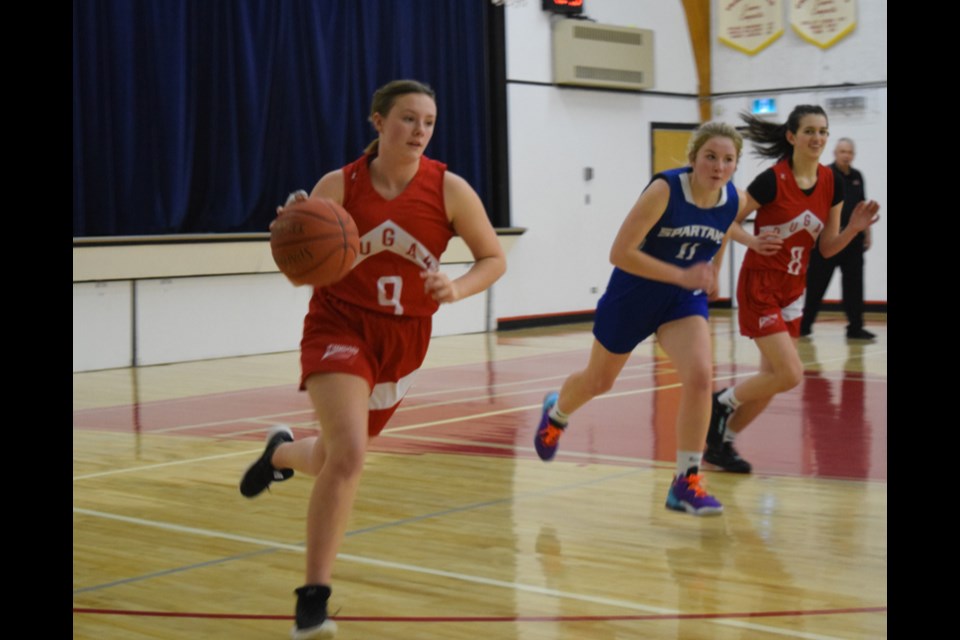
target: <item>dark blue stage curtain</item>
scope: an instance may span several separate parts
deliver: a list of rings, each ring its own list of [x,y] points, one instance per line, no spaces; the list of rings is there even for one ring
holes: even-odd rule
[[[73,0],[73,169],[74,173],[73,230],[75,237],[247,232],[266,232],[277,207],[295,188],[310,190],[322,174],[355,159],[376,135],[367,118],[374,89],[395,78],[413,78],[430,84],[437,92],[438,126],[426,154],[443,161],[474,186],[489,209],[489,78],[487,49],[490,0]]]

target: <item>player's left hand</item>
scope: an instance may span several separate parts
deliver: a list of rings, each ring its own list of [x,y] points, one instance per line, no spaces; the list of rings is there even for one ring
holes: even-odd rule
[[[848,225],[858,231],[863,231],[879,220],[878,210],[880,206],[875,200],[869,200],[858,203],[851,214],[850,221]]]
[[[770,232],[764,232],[752,237],[753,245],[747,245],[757,253],[766,256],[773,255],[780,251],[783,245],[783,240],[778,234]]]
[[[716,301],[719,297],[719,271],[715,269],[715,273],[713,281],[710,287],[705,291],[707,295],[709,301]]]
[[[433,272],[423,271],[420,276],[424,279],[424,291],[439,303],[452,303],[459,299],[459,293],[455,283],[444,273],[437,271]]]

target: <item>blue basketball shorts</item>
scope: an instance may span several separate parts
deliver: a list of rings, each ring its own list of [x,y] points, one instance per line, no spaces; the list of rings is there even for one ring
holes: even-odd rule
[[[649,280],[625,274],[618,278],[615,274],[597,305],[593,333],[602,346],[612,353],[619,354],[629,353],[663,324],[689,316],[699,315],[708,319],[708,297],[703,291],[696,293],[671,284]]]

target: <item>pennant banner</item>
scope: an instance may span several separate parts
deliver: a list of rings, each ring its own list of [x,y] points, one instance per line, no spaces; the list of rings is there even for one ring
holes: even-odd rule
[[[752,56],[766,47],[782,35],[783,31],[782,7],[781,0],[720,0],[718,11],[718,38],[721,43]]]
[[[841,39],[853,31],[855,24],[855,0],[791,0],[790,23],[795,32],[801,37],[811,43],[825,49],[832,46]]]

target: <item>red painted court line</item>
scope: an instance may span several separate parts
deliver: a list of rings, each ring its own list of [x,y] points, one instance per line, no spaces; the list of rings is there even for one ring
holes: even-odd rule
[[[586,350],[422,370],[409,397],[392,420],[387,431],[415,425],[410,437],[377,438],[370,451],[405,454],[444,453],[523,458],[532,457],[532,432],[539,418],[539,405],[546,390],[559,385],[566,373],[582,364]],[[795,390],[778,396],[739,442],[740,452],[766,474],[833,478],[887,480],[887,378],[859,373],[806,371],[801,385]],[[632,461],[672,461],[676,453],[675,420],[680,394],[674,369],[645,354],[634,354],[627,364],[637,368],[618,380],[610,395],[584,406],[577,414],[576,425],[565,438],[561,457],[572,453],[580,463],[604,463],[604,456],[617,456],[620,464]],[[144,433],[168,431],[175,434],[259,441],[266,421],[307,423],[313,420],[308,398],[292,384],[181,399],[74,412],[74,429]],[[756,368],[729,364],[716,367],[721,380],[731,372],[740,377]]]
[[[409,616],[402,617],[380,616],[330,616],[337,621],[363,622],[432,623],[487,622],[556,622],[674,620],[758,618],[832,615],[866,613],[887,613],[887,606],[876,607],[758,612],[746,612],[703,614],[656,614],[634,615],[592,616],[435,616],[431,617]],[[261,620],[292,620],[293,615],[192,613],[180,612],[129,611],[106,609],[74,608],[73,613],[88,614],[210,619]]]
[[[78,410],[73,412],[74,428],[85,428],[122,431],[136,426],[145,432],[178,427],[183,425],[246,420],[253,416],[268,416],[300,411],[309,417],[313,413],[308,397],[292,384],[189,397],[155,401],[93,409]]]

